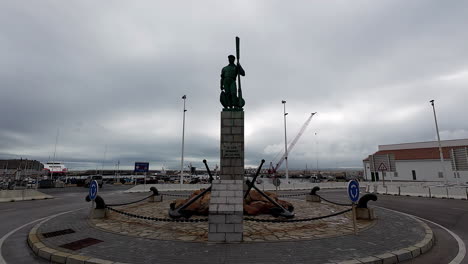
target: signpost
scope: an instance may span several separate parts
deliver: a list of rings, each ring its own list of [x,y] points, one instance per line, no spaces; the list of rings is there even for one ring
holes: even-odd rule
[[[146,190],[146,180],[147,174],[149,170],[149,162],[135,162],[135,167],[134,172],[137,173],[139,172],[144,173],[144,184]],[[135,184],[136,186],[137,179],[135,179]]]
[[[280,178],[277,178],[277,177],[273,179],[273,184],[276,188],[276,195],[278,192],[278,186],[280,186],[281,182]]]
[[[348,194],[349,197],[352,202],[352,214],[353,222],[354,234],[357,235],[356,216],[356,207],[355,203],[357,202],[359,198],[359,194],[360,190],[359,188],[359,184],[356,180],[352,180],[348,182],[347,190]]]
[[[379,169],[377,170],[382,172],[383,185],[385,188],[386,184],[385,186],[385,180],[386,172],[388,169],[384,162],[381,162],[378,168]]]
[[[98,192],[98,183],[96,180],[92,180],[89,185],[89,197],[92,202],[91,204],[90,217],[92,216],[95,205],[95,200],[97,196]]]
[[[92,201],[94,201],[97,196],[98,192],[98,184],[96,180],[95,180],[91,181],[91,182],[89,186],[89,196]]]

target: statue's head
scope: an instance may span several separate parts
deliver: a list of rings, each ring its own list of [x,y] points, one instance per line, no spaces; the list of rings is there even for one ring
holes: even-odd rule
[[[229,55],[228,58],[230,64],[234,64],[235,60],[235,56],[233,55]]]

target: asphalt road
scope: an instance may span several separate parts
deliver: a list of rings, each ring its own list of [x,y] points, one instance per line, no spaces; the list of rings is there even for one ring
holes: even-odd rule
[[[468,244],[468,201],[464,200],[425,198],[401,196],[379,195],[376,202],[370,201],[368,206],[378,206],[398,211],[416,216],[436,223],[445,227],[458,235],[467,246]],[[433,248],[427,253],[411,261],[403,262],[406,264],[410,263],[419,264],[440,264],[449,263],[458,254],[458,244],[448,232],[436,225],[426,222],[432,228],[436,238]],[[342,190],[333,190],[331,191],[320,191],[322,196],[342,201],[346,201],[346,193]],[[468,264],[468,256],[460,263]]]
[[[9,236],[4,242],[0,252],[7,263],[11,264],[32,263],[49,263],[38,258],[32,254],[26,242],[26,236],[30,229],[35,224],[31,222],[44,217],[71,210],[86,208],[91,206],[83,200],[87,194],[87,188],[69,188],[65,189],[57,189],[41,190],[56,197],[50,200],[43,200],[5,203],[0,203],[0,239],[13,230],[26,225]],[[411,197],[401,196],[403,197],[379,195],[377,202],[370,201],[369,206],[378,206],[399,211],[420,217],[444,226],[457,234],[468,246],[468,201]],[[407,263],[422,264],[439,264],[448,263],[458,254],[458,245],[451,235],[438,226],[428,223],[434,231],[436,238],[436,243],[431,251]],[[142,197],[147,194],[124,194],[123,191],[129,186],[115,186],[105,185],[100,192],[108,202],[128,201],[138,197]],[[326,198],[338,201],[346,201],[346,190],[323,190],[319,193]],[[468,264],[468,260],[466,257],[462,263]]]

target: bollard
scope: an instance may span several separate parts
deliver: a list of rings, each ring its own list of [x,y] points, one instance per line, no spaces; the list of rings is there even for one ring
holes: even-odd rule
[[[307,194],[306,197],[306,201],[309,202],[316,202],[320,203],[321,202],[321,198],[319,196],[315,195]]]
[[[401,186],[398,186],[398,196],[402,195],[401,194]]]
[[[162,202],[163,200],[163,196],[161,195],[153,195],[155,196],[151,196],[148,200],[153,203],[154,202]]]
[[[376,201],[378,197],[374,194],[366,194],[360,198],[357,205],[356,210],[356,216],[358,220],[374,220],[375,218],[374,208],[368,208],[367,203],[371,200]]]
[[[429,198],[432,198],[431,191],[430,185],[429,187],[428,185]]]
[[[158,188],[152,187],[150,189],[151,192],[152,190],[153,194],[149,199],[149,202],[162,202],[163,200],[163,199],[162,195],[160,195],[157,189]]]

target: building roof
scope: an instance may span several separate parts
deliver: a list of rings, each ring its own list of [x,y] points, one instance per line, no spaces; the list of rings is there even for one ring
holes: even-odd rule
[[[439,149],[438,146],[434,146],[437,141],[433,142],[427,142],[409,143],[389,145],[383,145],[379,146],[379,150],[372,155],[377,155],[394,154],[396,160],[436,160],[440,159]],[[468,147],[467,140],[463,139],[464,140],[453,140],[441,141],[442,147],[443,157],[446,159],[450,159],[450,155],[451,149],[465,148]],[[362,161],[369,161],[369,157],[367,157]],[[427,146],[429,145],[434,147],[416,147],[419,146]],[[457,144],[459,145],[454,144],[455,142],[463,144]]]

